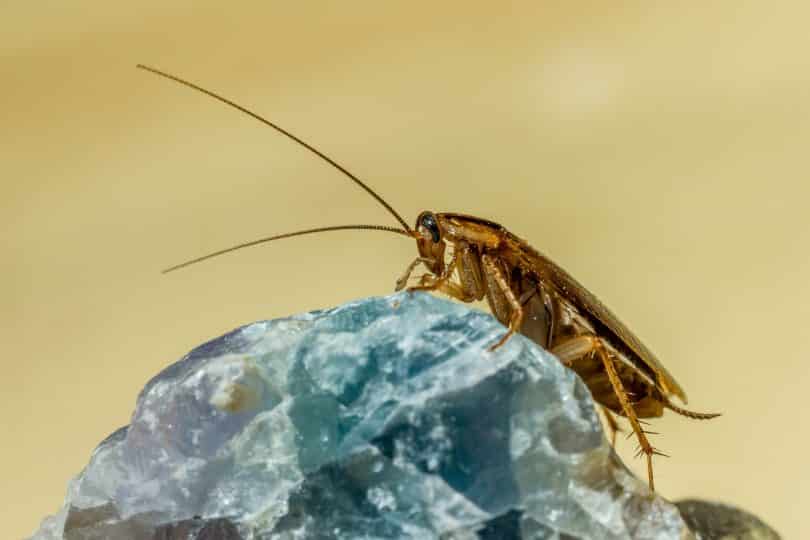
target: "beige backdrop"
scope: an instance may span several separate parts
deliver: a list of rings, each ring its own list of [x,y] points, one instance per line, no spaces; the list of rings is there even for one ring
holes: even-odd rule
[[[806,390],[810,377],[807,325],[810,321],[808,232],[810,91],[807,3],[769,2],[561,2],[557,3],[381,2],[254,2],[228,8],[221,2],[84,2],[6,4],[0,24],[0,218],[1,458],[0,523],[3,538],[21,538],[60,505],[67,484],[102,438],[128,421],[137,393],[147,379],[196,345],[239,325],[389,292],[414,251],[413,243],[384,234],[336,233],[254,249],[165,277],[160,268],[241,241],[297,228],[355,222],[395,224],[373,201],[317,159],[254,121],[192,92],[133,68],[137,62],[149,63],[193,79],[265,114],[311,141],[366,179],[411,220],[422,209],[466,212],[500,221],[558,261],[611,306],[651,346],[689,392],[694,409],[726,413],[710,423],[668,415],[655,423],[657,444],[673,458],[656,460],[659,491],[671,498],[697,496],[736,504],[760,514],[790,539],[807,534],[810,502]],[[621,451],[639,472],[643,464],[630,458],[634,444],[622,440]]]

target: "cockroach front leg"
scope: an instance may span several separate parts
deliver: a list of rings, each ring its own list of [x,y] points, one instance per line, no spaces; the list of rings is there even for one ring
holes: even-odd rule
[[[493,352],[500,347],[515,333],[520,329],[525,313],[521,303],[508,283],[506,278],[502,271],[491,257],[487,255],[482,255],[481,259],[484,271],[493,278],[509,304],[511,309],[508,330],[501,339],[488,349]]]
[[[448,265],[444,274],[438,277],[430,274],[425,274],[421,276],[419,285],[413,286],[406,289],[410,292],[417,291],[437,291],[463,302],[471,302],[476,300],[479,296],[477,290],[467,288],[464,283],[457,283],[452,281],[451,278],[459,260],[454,256]]]
[[[569,367],[577,360],[591,353],[596,353],[602,362],[606,373],[621,406],[623,414],[629,421],[639,443],[640,448],[639,452],[646,455],[649,488],[654,492],[654,482],[652,464],[652,458],[654,454],[663,455],[650,444],[640,424],[635,410],[632,405],[614,364],[605,346],[599,338],[588,334],[571,338],[552,348],[551,352],[560,359],[563,364]]]
[[[418,264],[423,263],[428,265],[432,264],[435,260],[429,258],[423,257],[418,257],[411,262],[403,273],[401,277],[396,281],[395,291],[399,291],[403,289],[407,285],[407,281],[409,280],[411,275]]]
[[[472,302],[483,298],[485,292],[476,269],[478,265],[476,256],[468,245],[460,245],[454,252],[442,275],[438,277],[431,274],[424,274],[420,279],[419,285],[411,287],[407,290],[438,291],[463,302]],[[452,280],[454,272],[459,277],[457,282]]]
[[[463,302],[471,302],[475,300],[474,296],[457,283],[452,282],[448,279],[438,279],[426,274],[422,279],[424,283],[419,286],[410,288],[409,290],[439,291],[451,297]],[[429,284],[424,282],[430,280]]]

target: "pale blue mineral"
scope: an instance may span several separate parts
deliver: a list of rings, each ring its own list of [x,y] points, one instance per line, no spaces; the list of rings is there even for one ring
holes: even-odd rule
[[[575,374],[533,343],[518,335],[493,354],[486,349],[505,331],[491,316],[429,295],[401,293],[390,297],[365,299],[330,310],[250,324],[200,346],[151,380],[140,394],[130,425],[112,434],[98,446],[85,470],[71,482],[63,510],[44,521],[34,539],[202,540],[385,539],[679,539],[692,537],[674,505],[649,493],[645,485],[628,472],[606,442],[588,390]]]

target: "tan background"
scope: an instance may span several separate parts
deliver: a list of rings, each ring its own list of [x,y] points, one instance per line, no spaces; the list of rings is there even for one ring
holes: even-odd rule
[[[370,182],[411,221],[420,209],[467,212],[500,221],[557,260],[608,303],[654,349],[689,392],[694,409],[726,413],[706,424],[670,415],[655,423],[656,443],[673,458],[657,460],[657,484],[668,497],[698,496],[738,504],[763,516],[790,539],[804,536],[810,501],[806,388],[810,380],[807,326],[810,322],[808,180],[810,139],[809,4],[780,2],[580,2],[499,4],[386,2],[246,3],[226,9],[222,2],[83,2],[6,4],[0,24],[0,240],[0,342],[2,346],[0,385],[0,526],[3,538],[21,538],[60,505],[68,479],[83,467],[97,442],[128,420],[137,393],[148,378],[194,346],[239,325],[391,291],[395,279],[415,252],[411,242],[378,233],[334,233],[251,250],[176,274],[161,277],[160,268],[230,244],[301,227],[356,222],[395,224],[373,201],[315,158],[257,123],[199,95],[133,68],[136,62],[150,63],[200,82],[266,114],[337,158]],[[621,441],[628,460],[634,445]]]

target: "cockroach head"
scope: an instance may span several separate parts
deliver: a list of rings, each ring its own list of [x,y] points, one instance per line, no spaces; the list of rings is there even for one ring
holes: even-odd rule
[[[429,211],[425,211],[419,214],[414,228],[419,254],[422,257],[433,261],[431,264],[425,263],[431,272],[438,275],[442,273],[444,266],[444,253],[446,244],[443,238],[443,234],[439,221],[434,213]]]

